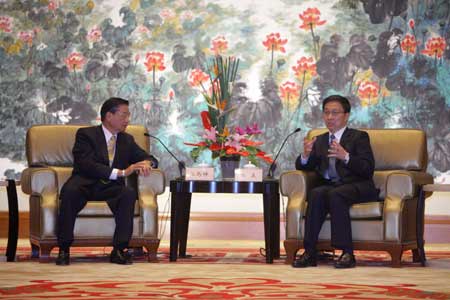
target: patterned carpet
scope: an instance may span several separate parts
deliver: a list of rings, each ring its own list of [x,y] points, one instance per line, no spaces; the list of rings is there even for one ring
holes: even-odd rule
[[[42,264],[30,259],[28,246],[19,246],[17,262],[10,263],[0,262],[0,299],[172,299],[366,299],[450,299],[450,247],[427,248],[427,268],[411,263],[411,257],[405,253],[403,260],[404,268],[390,268],[387,254],[380,252],[357,252],[357,268],[348,270],[338,270],[333,268],[332,261],[323,261],[317,268],[295,269],[285,264],[281,258],[271,265],[264,264],[265,258],[259,254],[257,246],[240,242],[240,248],[234,248],[228,244],[216,245],[201,244],[188,247],[188,252],[192,257],[178,260],[175,264],[168,261],[168,248],[163,245],[158,255],[159,263],[147,263],[143,257],[136,257],[134,265],[126,266],[113,265],[108,262],[110,248],[73,248],[71,252],[73,258],[71,266],[59,267],[52,262]],[[4,247],[0,247],[0,251],[4,253]]]

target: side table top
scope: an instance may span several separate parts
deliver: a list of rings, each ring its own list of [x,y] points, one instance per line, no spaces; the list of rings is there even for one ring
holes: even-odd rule
[[[428,184],[423,186],[423,191],[428,192],[450,192],[450,184]]]

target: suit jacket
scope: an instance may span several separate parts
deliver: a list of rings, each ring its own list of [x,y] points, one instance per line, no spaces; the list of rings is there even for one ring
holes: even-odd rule
[[[132,164],[144,160],[150,160],[153,167],[157,167],[158,163],[156,159],[138,146],[134,140],[133,136],[124,132],[119,132],[117,135],[115,155],[111,167],[109,164],[107,145],[102,126],[97,126],[81,128],[77,131],[75,143],[73,148],[74,166],[72,176],[75,176],[85,184],[91,184],[96,182],[101,179],[108,180],[113,168],[121,169],[125,169]],[[118,178],[117,183],[124,184],[124,178]]]
[[[349,154],[350,158],[347,164],[342,160],[336,159],[336,170],[341,180],[341,184],[352,184],[358,189],[361,199],[357,201],[372,201],[378,198],[378,191],[375,187],[373,180],[373,176],[375,163],[369,137],[366,132],[354,129],[347,128],[344,132],[340,140],[340,144]],[[313,146],[310,156],[306,165],[301,165],[301,155],[296,159],[296,168],[300,170],[316,170],[323,178],[328,166],[329,133],[328,132],[318,136]]]

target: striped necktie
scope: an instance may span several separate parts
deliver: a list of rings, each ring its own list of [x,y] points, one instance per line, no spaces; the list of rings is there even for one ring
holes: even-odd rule
[[[112,135],[109,140],[107,146],[108,156],[110,165],[112,165],[113,160],[115,152],[116,138],[116,136],[114,135]]]
[[[336,165],[336,158],[334,157],[330,157],[329,160],[328,175],[330,180],[334,182],[340,181],[339,180],[339,175],[337,174]],[[332,143],[336,138],[333,133],[332,135],[331,133],[329,145],[330,147]]]

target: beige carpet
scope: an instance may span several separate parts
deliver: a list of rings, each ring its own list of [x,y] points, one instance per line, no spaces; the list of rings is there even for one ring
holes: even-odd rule
[[[41,280],[56,282],[70,282],[77,281],[92,282],[99,281],[106,282],[111,281],[130,282],[134,281],[165,282],[175,278],[201,278],[202,283],[207,278],[222,281],[242,279],[248,280],[252,278],[262,279],[273,279],[280,283],[309,284],[310,287],[319,284],[333,284],[383,286],[395,287],[399,286],[421,291],[425,293],[400,299],[427,299],[427,292],[440,292],[439,298],[435,295],[428,299],[450,299],[450,257],[435,259],[429,259],[426,267],[416,266],[409,266],[402,268],[392,268],[386,265],[380,266],[358,266],[354,269],[344,270],[338,270],[329,265],[320,265],[316,268],[296,269],[280,263],[271,265],[265,264],[234,264],[220,263],[205,264],[177,263],[153,263],[139,262],[129,266],[122,266],[111,264],[107,262],[78,261],[68,266],[62,267],[49,263],[42,264],[35,261],[23,261],[6,263],[3,256],[0,265],[0,289],[6,290]],[[194,241],[188,243],[188,249],[203,248],[228,248],[232,249],[245,248],[259,249],[264,243],[260,241]],[[450,251],[450,244],[426,245],[426,251]],[[239,259],[240,251],[231,252],[227,259]],[[27,246],[29,242],[21,240],[18,246]],[[0,240],[0,246],[6,246],[6,240]],[[167,242],[163,242],[161,247],[167,249]],[[7,298],[10,299],[28,299],[24,298]]]

